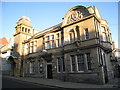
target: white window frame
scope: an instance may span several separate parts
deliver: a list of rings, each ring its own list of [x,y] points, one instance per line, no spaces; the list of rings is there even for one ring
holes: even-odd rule
[[[92,71],[92,69],[90,70],[88,69],[88,65],[87,54],[89,53],[85,53],[85,57],[87,64],[87,71],[90,72]],[[90,59],[90,65],[91,63],[91,57]],[[89,54],[90,56],[90,53]]]
[[[75,72],[76,70],[76,55],[70,55],[70,61],[71,68],[71,72]],[[75,58],[75,71],[73,71],[72,57],[71,56],[74,56]]]
[[[58,60],[60,60],[61,62],[61,58],[59,57],[57,57],[57,72],[60,73],[61,71],[61,63],[60,61],[58,65]],[[59,67],[60,65],[60,69]],[[58,59],[58,58],[59,58],[60,59]],[[60,71],[59,72],[59,70],[60,70]]]
[[[84,54],[79,54],[77,55],[76,56],[76,60],[77,64],[77,71],[80,72],[85,72],[85,70],[80,70],[78,68],[79,68],[78,61],[78,55],[81,56],[79,55],[83,55],[83,63],[84,61]],[[85,62],[84,64],[84,69],[85,69]]]

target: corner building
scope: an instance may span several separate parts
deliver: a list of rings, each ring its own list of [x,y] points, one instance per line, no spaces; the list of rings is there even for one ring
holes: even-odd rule
[[[104,84],[108,82],[114,77],[112,64],[110,60],[112,51],[112,42],[110,30],[107,21],[101,17],[99,10],[95,7],[92,7],[76,6],[72,8],[65,14],[65,15],[62,22],[45,30],[36,33],[35,34],[36,30],[32,28],[32,24],[29,18],[24,16],[21,18],[19,20],[16,24],[16,32],[14,35],[14,54],[17,58],[18,59],[14,60],[16,62],[15,66],[16,70],[15,76],[24,76],[44,78],[51,79],[57,79],[65,81],[93,83]]]

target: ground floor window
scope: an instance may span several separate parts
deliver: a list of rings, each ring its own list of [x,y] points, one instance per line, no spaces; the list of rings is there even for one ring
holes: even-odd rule
[[[34,62],[30,62],[30,73],[33,73],[35,69],[35,67]]]
[[[71,67],[72,71],[75,71],[75,55],[71,55]]]
[[[64,57],[58,57],[57,60],[57,72],[65,72],[65,64]]]
[[[84,71],[85,70],[84,59],[84,54],[81,54],[77,55],[77,70],[80,71]]]
[[[70,60],[71,58],[71,71],[77,71],[80,72],[78,71],[82,72],[87,71],[91,71],[92,70],[91,67],[91,62],[90,53],[87,53],[83,54],[71,55]]]
[[[65,64],[64,57],[61,57],[62,61],[62,69],[64,73],[65,71]]]
[[[87,66],[87,69],[90,70],[91,70],[91,62],[90,53],[86,53]]]
[[[61,71],[60,68],[60,57],[58,57],[57,60],[57,64],[58,68],[57,66],[57,71],[60,72]]]

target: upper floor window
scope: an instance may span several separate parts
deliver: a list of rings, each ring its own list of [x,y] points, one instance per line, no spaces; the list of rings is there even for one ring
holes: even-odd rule
[[[50,40],[50,37],[48,36],[47,35],[46,40]]]
[[[69,39],[70,43],[74,42],[75,40],[75,34],[73,29],[72,28],[69,32]]]
[[[58,32],[56,39],[57,37],[56,44],[58,48],[60,45],[60,34]]]
[[[57,39],[57,45],[59,48],[60,44],[60,39]]]
[[[79,26],[76,26],[76,30],[77,36],[77,40],[80,40],[80,33]]]
[[[88,40],[89,39],[89,35],[88,28],[86,28],[85,31],[85,40]]]
[[[64,38],[61,38],[61,43],[63,47],[64,44]]]
[[[31,53],[36,52],[37,48],[37,41],[32,41],[34,42],[29,42],[31,43],[27,44],[28,53]]]
[[[72,41],[72,33],[70,33],[69,36],[70,44]]]
[[[51,39],[54,39],[54,35],[53,36],[52,34]]]
[[[105,27],[102,26],[101,28],[102,32],[103,41],[107,41],[107,38],[106,31]]]
[[[30,33],[30,29],[28,29],[28,33]]]
[[[50,41],[46,42],[46,49],[49,49],[50,47]]]
[[[22,27],[22,31],[24,31],[24,27]]]
[[[53,49],[55,46],[54,40],[51,41],[52,45],[51,45]]]
[[[58,39],[60,36],[58,32],[57,37]]]
[[[25,28],[25,32],[27,32],[27,28]]]

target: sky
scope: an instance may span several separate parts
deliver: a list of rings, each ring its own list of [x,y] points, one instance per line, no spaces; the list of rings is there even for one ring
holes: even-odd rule
[[[15,33],[15,25],[17,21],[18,21],[20,17],[25,16],[29,17],[32,23],[33,28],[38,29],[41,31],[50,27],[54,25],[58,24],[62,22],[62,19],[67,12],[73,7],[78,5],[82,5],[86,7],[93,6],[99,7],[98,8],[101,14],[102,18],[107,20],[108,24],[112,34],[112,37],[113,41],[118,42],[118,3],[116,2],[2,2],[2,31],[0,33],[0,38],[5,37],[9,40],[9,38],[13,38],[13,36]],[[2,36],[1,34],[2,32]]]

